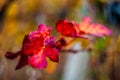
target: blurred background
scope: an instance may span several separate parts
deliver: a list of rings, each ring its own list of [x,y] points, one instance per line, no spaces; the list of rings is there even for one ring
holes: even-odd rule
[[[120,23],[120,0],[0,0],[0,80],[54,80],[120,80],[120,62],[119,64],[120,56]],[[72,45],[69,46],[69,49],[74,49],[78,50],[82,49],[82,51],[80,51],[75,54],[74,54],[70,52],[61,52],[60,55],[60,59],[59,63],[57,63],[51,62],[48,58],[48,66],[46,69],[42,70],[33,69],[32,67],[28,66],[26,66],[19,70],[15,71],[15,67],[19,59],[19,58],[16,59],[11,61],[11,60],[6,59],[4,56],[7,51],[15,52],[21,49],[23,37],[30,32],[36,29],[38,24],[43,23],[53,27],[52,35],[56,36],[56,40],[59,39],[60,35],[55,30],[55,24],[57,20],[62,19],[66,19],[73,20],[79,23],[80,22],[82,17],[87,15],[91,17],[94,23],[95,22],[100,23],[105,25],[112,29],[113,33],[111,37],[106,37],[105,39],[97,38],[95,41],[91,42],[87,40],[81,39],[77,39],[73,41]]]

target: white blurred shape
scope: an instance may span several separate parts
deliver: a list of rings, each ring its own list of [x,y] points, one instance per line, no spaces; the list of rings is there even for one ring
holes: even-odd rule
[[[63,79],[61,80],[86,80],[87,78],[88,63],[89,57],[88,53],[85,51],[81,51],[83,52],[79,52],[75,54],[73,53],[68,53],[68,55],[65,68],[64,70]],[[79,43],[76,43],[73,47],[73,49],[78,50],[82,49],[81,48]]]
[[[38,70],[32,68],[28,68],[26,71],[26,73],[28,76],[28,80],[39,80],[37,79],[41,77],[41,72]]]

